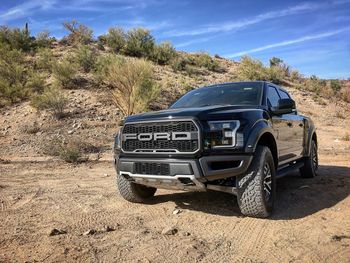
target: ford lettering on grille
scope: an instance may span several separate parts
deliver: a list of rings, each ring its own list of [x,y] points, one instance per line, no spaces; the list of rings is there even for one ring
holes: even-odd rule
[[[124,152],[133,153],[193,153],[199,150],[199,133],[198,126],[192,121],[168,121],[164,122],[126,123],[123,129],[122,136],[122,148]]]

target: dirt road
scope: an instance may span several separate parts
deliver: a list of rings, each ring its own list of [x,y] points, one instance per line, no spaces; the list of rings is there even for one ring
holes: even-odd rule
[[[350,262],[350,166],[346,156],[340,157],[321,155],[320,176],[314,179],[302,179],[295,175],[281,179],[278,183],[278,200],[275,214],[270,219],[257,219],[240,216],[235,198],[225,193],[189,193],[159,190],[153,200],[146,205],[132,204],[125,201],[116,193],[114,171],[112,163],[106,162],[90,163],[72,166],[59,161],[43,160],[36,162],[21,160],[0,164],[0,262],[71,262],[76,260],[86,262],[283,262]],[[173,227],[170,235],[165,235],[161,232],[168,227]]]

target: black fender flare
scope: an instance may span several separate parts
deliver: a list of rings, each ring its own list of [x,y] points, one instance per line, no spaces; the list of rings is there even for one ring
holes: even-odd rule
[[[306,142],[305,140],[304,153],[304,157],[306,157],[310,156],[311,152],[311,141],[315,138],[317,148],[318,146],[317,138],[316,129],[313,123],[311,122],[307,131],[307,134],[305,131]]]
[[[247,142],[245,145],[245,152],[250,153],[254,153],[259,142],[262,137],[268,135],[271,139],[274,145],[275,149],[274,153],[273,151],[276,167],[277,167],[279,157],[276,137],[276,133],[273,129],[270,121],[269,121],[265,119],[261,119],[257,121],[253,124],[253,125],[248,136]]]

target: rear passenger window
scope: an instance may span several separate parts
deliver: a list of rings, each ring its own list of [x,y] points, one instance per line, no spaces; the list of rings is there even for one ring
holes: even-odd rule
[[[282,99],[290,98],[289,94],[286,92],[282,90],[279,90],[279,94]]]
[[[267,101],[268,99],[268,104],[270,107],[274,107],[278,106],[278,102],[280,98],[280,97],[276,89],[277,88],[275,88],[271,86],[269,86],[268,89],[268,94]]]

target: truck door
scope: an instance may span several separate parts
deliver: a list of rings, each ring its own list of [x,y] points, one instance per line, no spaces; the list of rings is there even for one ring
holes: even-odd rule
[[[302,116],[298,115],[296,109],[293,113],[284,114],[282,117],[289,120],[292,130],[291,138],[290,138],[293,143],[290,146],[290,150],[295,156],[296,157],[300,157],[302,154],[303,149],[304,127],[304,119]],[[281,98],[291,98],[289,94],[285,91],[281,89],[278,89],[278,92]]]
[[[272,122],[273,128],[277,135],[276,138],[277,142],[277,146],[279,154],[279,162],[283,162],[294,157],[293,150],[292,151],[293,143],[292,139],[293,137],[293,125],[289,118],[284,114],[282,115],[272,115]],[[276,107],[280,98],[281,98],[277,90],[274,86],[268,85],[267,103],[269,107]]]

